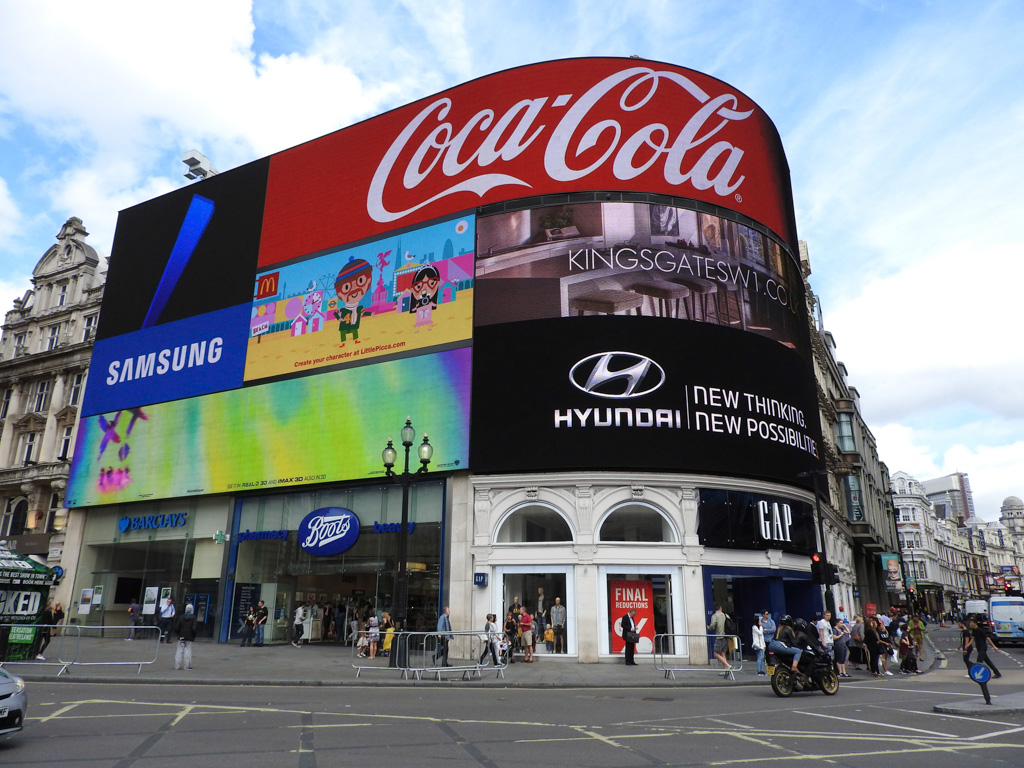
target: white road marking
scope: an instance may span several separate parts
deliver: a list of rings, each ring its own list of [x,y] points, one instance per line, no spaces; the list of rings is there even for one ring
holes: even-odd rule
[[[948,734],[922,729],[905,726],[901,726],[882,722],[876,722],[845,717],[829,715],[819,713],[798,711],[794,711],[795,714],[799,714],[836,720],[848,723],[858,723],[864,725],[897,729],[949,739],[953,737]]]

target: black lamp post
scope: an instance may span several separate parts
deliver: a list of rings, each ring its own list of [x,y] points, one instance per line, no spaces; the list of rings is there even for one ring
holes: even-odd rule
[[[433,446],[429,444],[428,435],[424,434],[423,441],[418,448],[418,457],[422,466],[414,473],[410,471],[410,451],[415,439],[415,431],[411,424],[411,419],[407,418],[400,434],[405,453],[404,470],[400,475],[393,470],[398,457],[398,452],[393,445],[393,440],[389,437],[386,448],[382,451],[382,459],[386,471],[386,475],[402,485],[401,525],[398,541],[398,566],[396,575],[394,593],[393,617],[399,629],[404,629],[408,616],[408,540],[409,506],[410,488],[418,474],[425,474],[433,453]]]
[[[827,552],[820,501],[819,483],[818,476],[830,474],[828,470],[812,470],[798,473],[798,477],[813,477],[813,482],[818,533],[820,542],[820,550],[822,566],[826,581],[824,595],[825,607],[833,616],[837,615],[832,585],[828,583],[831,573]]]

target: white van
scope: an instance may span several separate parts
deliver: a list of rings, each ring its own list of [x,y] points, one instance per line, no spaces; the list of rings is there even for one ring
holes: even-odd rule
[[[963,611],[967,616],[971,616],[985,614],[989,613],[989,606],[988,601],[982,600],[966,600],[963,607]]]
[[[988,613],[993,637],[1000,645],[1013,644],[1024,644],[1024,597],[1016,596],[995,596],[990,599]]]

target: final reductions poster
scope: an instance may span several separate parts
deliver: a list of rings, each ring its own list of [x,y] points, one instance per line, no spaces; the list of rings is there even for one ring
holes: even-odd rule
[[[612,619],[612,640],[611,649],[612,653],[624,652],[625,644],[622,637],[621,618],[633,607],[637,611],[633,618],[640,636],[636,651],[646,653],[653,651],[655,633],[654,622],[652,582],[639,580],[613,580],[609,582],[610,588],[610,615]]]

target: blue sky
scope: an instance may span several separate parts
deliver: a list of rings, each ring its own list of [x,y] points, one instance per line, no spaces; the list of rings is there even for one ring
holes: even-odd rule
[[[808,242],[813,267],[812,282],[886,464],[924,478],[959,470],[969,473],[980,515],[993,519],[1006,495],[1024,496],[1024,346],[1019,339],[1024,250],[1016,234],[1023,219],[1019,179],[1024,167],[1024,3],[899,0],[757,2],[603,1],[574,2],[231,0],[139,3],[0,0],[0,309],[28,289],[32,269],[69,215],[81,216],[100,254],[108,255],[118,210],[185,184],[181,155],[198,148],[223,171],[469,79],[521,64],[571,56],[636,55],[686,66],[716,76],[747,94],[767,112],[780,130],[791,167],[800,238]]]

